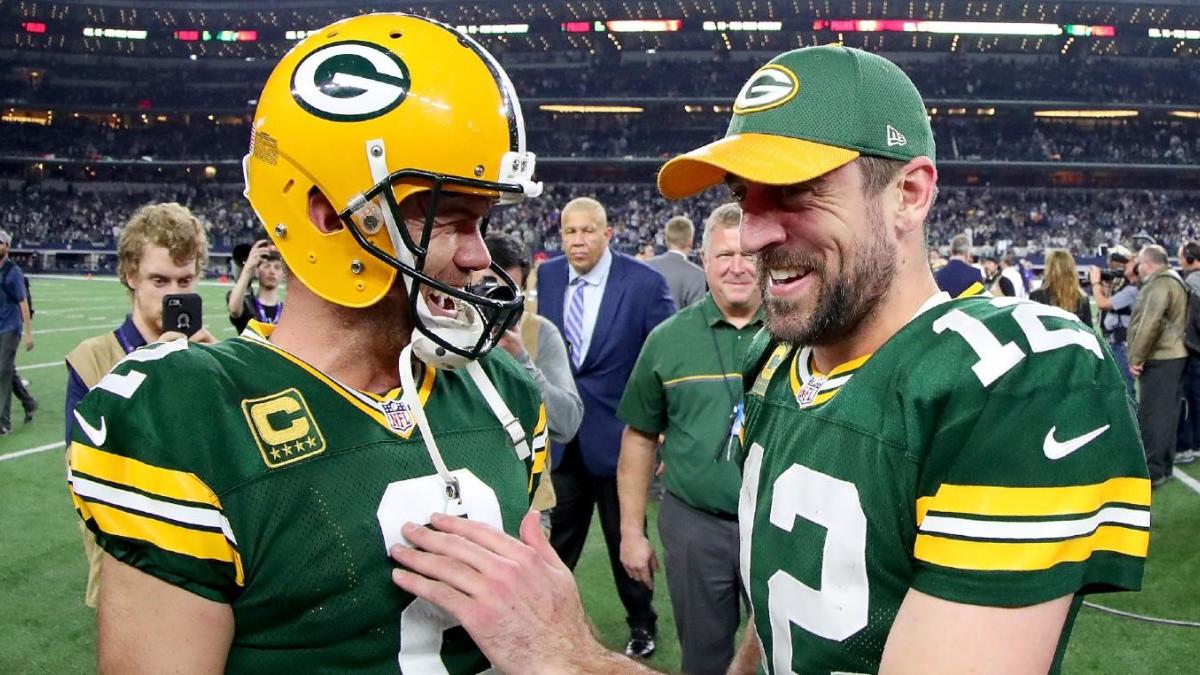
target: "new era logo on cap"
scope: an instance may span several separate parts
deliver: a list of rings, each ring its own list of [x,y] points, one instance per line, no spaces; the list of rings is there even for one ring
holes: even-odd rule
[[[898,130],[889,123],[886,127],[886,139],[888,147],[901,146],[906,146],[908,142],[907,138]]]

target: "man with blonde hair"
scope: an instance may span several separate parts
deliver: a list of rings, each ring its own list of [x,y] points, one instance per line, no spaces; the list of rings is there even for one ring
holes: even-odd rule
[[[703,297],[707,289],[704,270],[689,260],[695,229],[692,221],[685,216],[677,215],[668,220],[663,230],[668,250],[664,253],[646,260],[646,264],[663,275],[666,280],[672,296],[678,309],[683,309]]]
[[[127,354],[149,343],[159,341],[162,335],[162,299],[169,293],[192,293],[207,261],[208,241],[204,225],[185,207],[177,203],[143,205],[128,221],[118,241],[118,277],[128,290],[132,301],[131,312],[117,329],[84,340],[67,355],[67,383],[65,408],[66,440],[68,448],[76,425],[75,408],[87,393]],[[90,607],[96,607],[99,590],[99,568],[102,550],[96,546],[94,535],[81,523],[89,570],[84,602]],[[202,327],[191,337],[193,341],[210,344],[216,342],[208,330]]]
[[[733,657],[743,589],[738,576],[739,537],[737,514],[740,473],[732,458],[740,455],[737,433],[742,417],[742,383],[740,367],[763,320],[754,258],[742,253],[738,228],[743,211],[732,202],[716,208],[705,222],[701,254],[710,291],[655,329],[645,342],[623,396],[617,416],[625,423],[618,469],[622,529],[621,560],[630,576],[650,586],[659,562],[642,528],[660,434],[666,435],[662,448],[664,495],[658,517],[658,530],[665,554],[666,579],[682,653],[682,671],[695,675],[723,674]]]

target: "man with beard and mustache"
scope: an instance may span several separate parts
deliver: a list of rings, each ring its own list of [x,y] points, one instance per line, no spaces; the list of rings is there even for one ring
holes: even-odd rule
[[[925,221],[937,191],[933,136],[923,101],[907,76],[886,58],[831,45],[787,52],[754,73],[737,97],[726,137],[665,164],[658,185],[667,198],[680,199],[725,182],[742,207],[741,246],[757,256],[769,330],[759,335],[766,356],[743,370],[747,385],[742,489],[740,495],[741,571],[755,618],[730,672],[1057,672],[1083,593],[1139,588],[1148,546],[1150,489],[1137,431],[1115,363],[1094,334],[1066,311],[1017,299],[977,297],[954,299],[938,291],[927,262]],[[546,654],[522,651],[523,636],[554,630],[542,645],[570,645],[553,665],[563,672],[637,672],[589,640],[563,569],[535,528],[522,528],[522,542],[463,519],[448,518],[422,533],[401,560],[419,565],[397,576],[400,586],[451,610],[497,665],[520,653],[526,662],[541,663]],[[520,579],[551,580],[526,593]]]
[[[546,417],[535,382],[506,352],[491,349],[521,312],[521,292],[491,260],[481,235],[492,207],[538,195],[518,102],[505,73],[477,43],[444,24],[407,14],[371,14],[338,22],[301,41],[277,64],[258,99],[251,149],[244,161],[247,197],[289,268],[289,307],[276,326],[253,321],[242,335],[211,347],[179,341],[153,343],[130,354],[96,385],[75,410],[69,474],[72,501],[102,548],[97,647],[100,672],[334,672],[479,673],[489,668],[488,660],[450,616],[392,585],[388,549],[409,544],[400,528],[407,521],[428,522],[434,513],[457,513],[516,533],[546,460]],[[467,286],[472,274],[487,267],[497,273],[509,299],[492,299]]]

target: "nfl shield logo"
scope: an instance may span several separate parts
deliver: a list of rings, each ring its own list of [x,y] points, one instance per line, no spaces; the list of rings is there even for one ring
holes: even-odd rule
[[[385,401],[382,405],[383,412],[387,418],[390,427],[400,433],[405,434],[411,431],[415,424],[413,416],[407,404],[401,401]]]
[[[801,408],[807,407],[812,405],[825,382],[825,378],[815,377],[811,377],[800,389],[796,396],[797,401]]]

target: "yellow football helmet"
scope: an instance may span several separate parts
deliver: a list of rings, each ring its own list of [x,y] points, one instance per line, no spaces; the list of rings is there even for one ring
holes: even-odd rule
[[[413,332],[414,348],[421,359],[452,366],[484,354],[520,315],[523,296],[510,279],[507,298],[497,299],[440,283],[422,272],[439,196],[448,191],[493,197],[502,205],[540,194],[542,184],[531,181],[536,157],[526,150],[523,118],[512,84],[496,60],[474,40],[439,22],[412,15],[385,13],[359,16],[334,23],[297,44],[275,67],[258,99],[249,152],[243,160],[246,195],[293,274],[323,299],[347,307],[367,307],[380,301],[395,282],[397,273],[404,275],[413,322],[425,339]],[[325,232],[310,221],[307,204],[313,189],[321,191],[339,213],[343,228]],[[399,204],[420,192],[430,192],[423,231],[415,238],[399,214]],[[457,319],[432,315],[417,291],[422,283],[453,299],[459,310]]]

